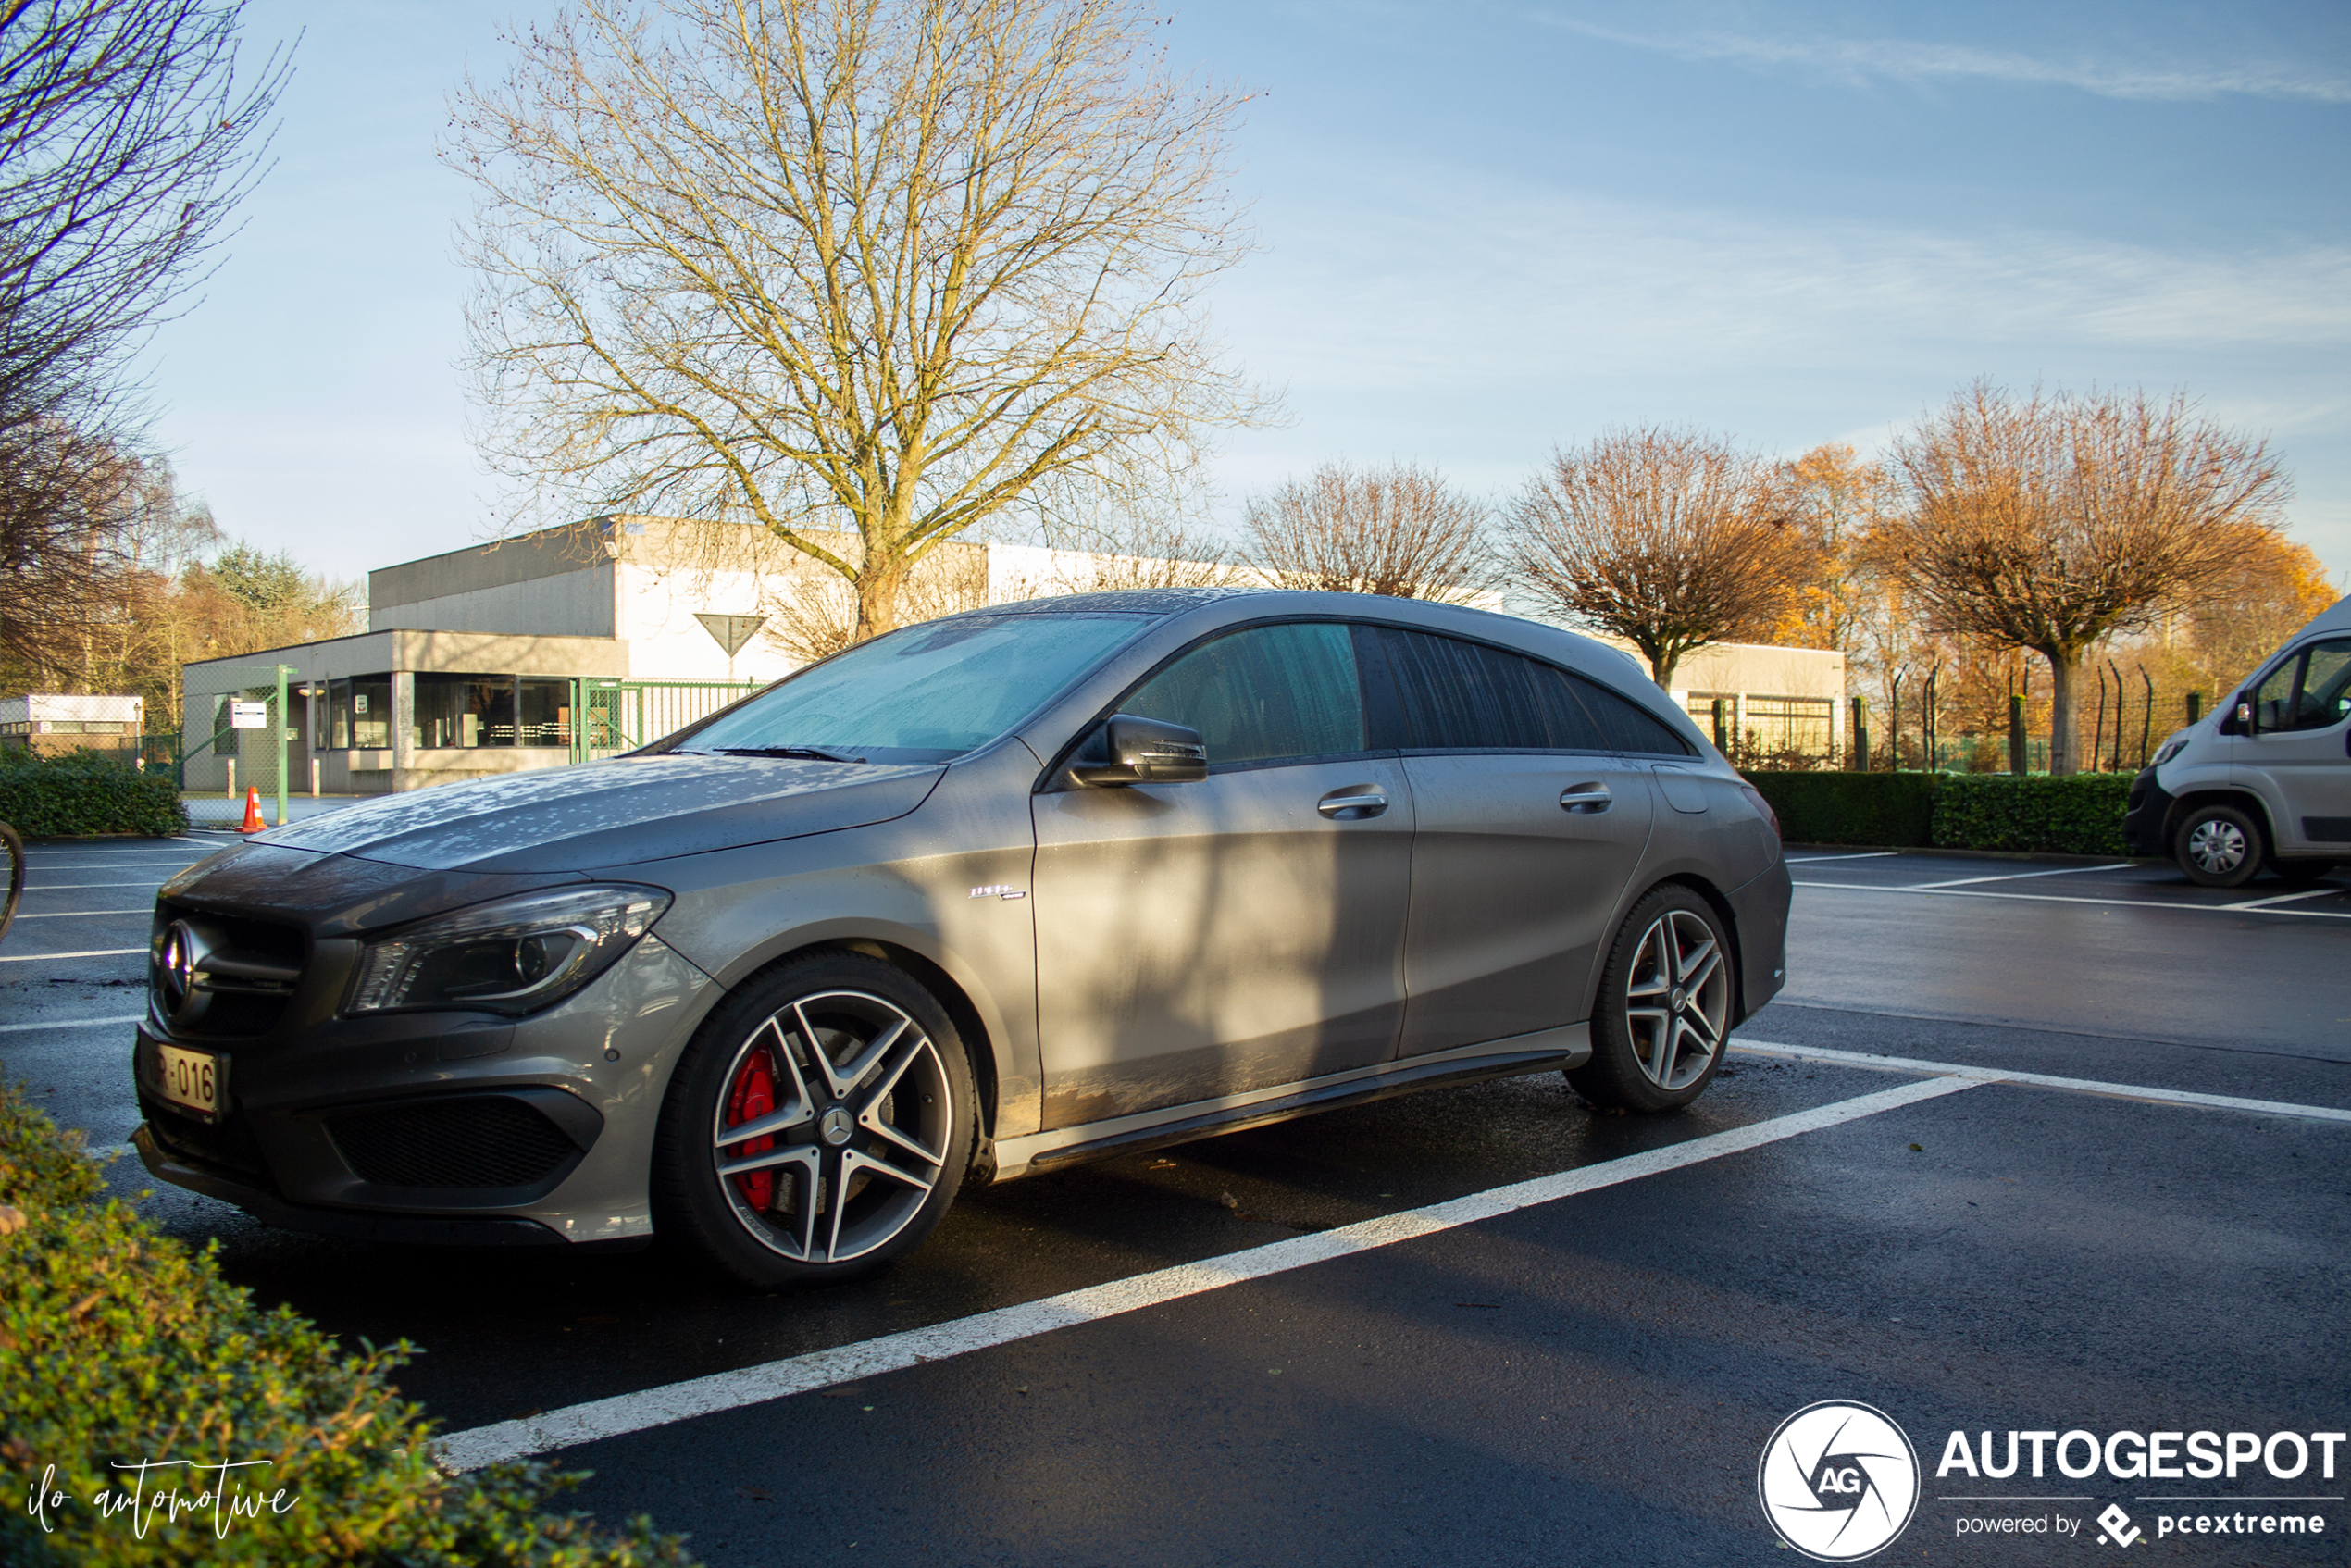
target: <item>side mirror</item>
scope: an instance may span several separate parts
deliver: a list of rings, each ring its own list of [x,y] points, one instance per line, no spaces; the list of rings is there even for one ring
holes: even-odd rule
[[[2234,716],[2238,731],[2248,736],[2255,732],[2255,707],[2251,702],[2240,702],[2236,706]]]
[[[1073,759],[1069,772],[1080,784],[1109,787],[1203,780],[1208,775],[1205,742],[1198,731],[1176,724],[1121,713],[1109,717]]]

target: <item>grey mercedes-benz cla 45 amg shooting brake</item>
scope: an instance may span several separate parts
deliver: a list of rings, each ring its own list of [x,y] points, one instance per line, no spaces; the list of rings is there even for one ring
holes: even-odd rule
[[[1730,1029],[1780,989],[1790,884],[1770,811],[1629,659],[1574,635],[1479,611],[1358,595],[1205,590],[1084,595],[969,612],[874,638],[626,758],[381,799],[260,834],[168,882],[155,910],[149,1009],[135,1046],[142,1156],[152,1172],[290,1227],[425,1242],[675,1243],[759,1288],[847,1277],[904,1255],[936,1225],[960,1188],[1421,1088],[1556,1068],[1597,1104],[1658,1112],[1689,1103],[1717,1071]]]

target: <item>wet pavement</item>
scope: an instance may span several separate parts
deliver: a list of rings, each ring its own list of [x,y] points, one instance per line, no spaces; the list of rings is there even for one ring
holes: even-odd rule
[[[2351,1250],[2351,1121],[1987,1082],[1828,1126],[1803,1119],[1891,1087],[1999,1071],[2351,1110],[2351,879],[2211,893],[2166,866],[1796,850],[1789,991],[1739,1031],[1750,1042],[1690,1113],[1661,1119],[1595,1115],[1554,1076],[1436,1090],[972,1193],[910,1262],[868,1283],[795,1297],[753,1296],[681,1274],[665,1255],[481,1254],[367,1246],[263,1230],[226,1205],[172,1189],[139,1201],[173,1235],[218,1240],[230,1276],[342,1334],[422,1346],[402,1384],[455,1431],[642,1393],[642,1426],[554,1456],[597,1473],[577,1504],[612,1514],[648,1511],[716,1564],[857,1558],[908,1562],[1786,1562],[1757,1498],[1757,1462],[1782,1419],[1817,1400],[1860,1400],[1892,1416],[1920,1454],[1922,1500],[1884,1562],[2034,1562],[2094,1556],[2108,1503],[2158,1558],[2213,1562],[2341,1561],[2343,1476],[2198,1481],[1936,1476],[1950,1431],[2343,1430],[2351,1368],[2337,1328]],[[35,845],[33,890],[0,958],[0,1065],[102,1145],[132,1130],[127,1049],[154,887],[208,843]],[[1148,1276],[1364,1226],[1556,1172],[1636,1172],[1578,1195],[796,1395],[685,1420],[655,1420],[664,1389]],[[2158,1494],[2295,1493],[2329,1532],[2235,1546],[2157,1533]],[[2046,1518],[2047,1534],[1961,1535],[1965,1518]],[[1947,1066],[1878,1070],[1808,1052],[1893,1055]],[[127,1157],[114,1170],[126,1196],[148,1185]]]

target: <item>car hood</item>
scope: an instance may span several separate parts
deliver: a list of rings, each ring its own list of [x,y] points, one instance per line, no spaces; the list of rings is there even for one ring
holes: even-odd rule
[[[915,809],[944,773],[943,765],[870,765],[810,760],[663,754],[524,773],[392,795],[305,819],[255,836],[250,842],[351,857],[423,870],[515,874],[578,872],[718,851],[886,821]]]

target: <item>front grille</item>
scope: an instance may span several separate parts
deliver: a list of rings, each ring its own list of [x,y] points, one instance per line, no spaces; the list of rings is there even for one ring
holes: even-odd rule
[[[248,1176],[268,1185],[269,1172],[258,1144],[240,1115],[230,1114],[219,1123],[206,1124],[185,1116],[142,1094],[143,1105],[151,1135],[165,1153]]]
[[[185,908],[163,901],[156,905],[151,948],[150,997],[163,1015],[173,1022],[173,1033],[183,1037],[251,1038],[267,1034],[276,1027],[297,987],[307,956],[305,935],[297,927]],[[171,924],[183,920],[201,936],[206,953],[201,1006],[183,1009],[160,962]]]
[[[421,1102],[336,1116],[327,1124],[334,1142],[355,1172],[369,1182],[394,1187],[454,1188],[520,1188],[540,1185],[557,1174],[580,1152],[574,1141],[542,1114],[521,1100],[504,1096],[481,1096]]]

